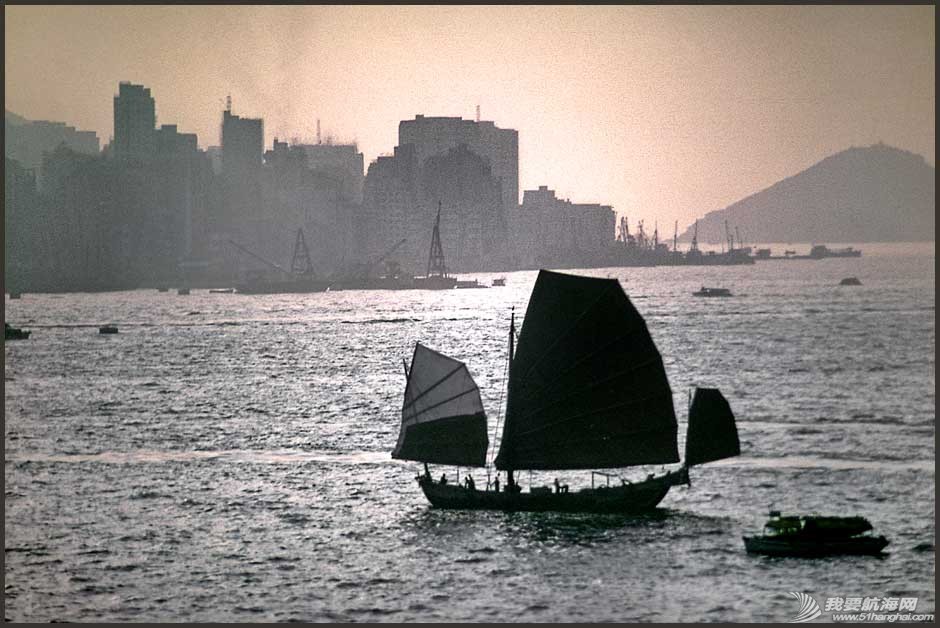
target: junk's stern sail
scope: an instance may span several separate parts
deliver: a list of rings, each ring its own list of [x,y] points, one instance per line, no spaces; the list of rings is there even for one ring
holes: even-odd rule
[[[393,458],[448,465],[484,467],[488,445],[486,417],[478,388],[464,363],[432,350],[418,343],[415,349],[406,387],[402,412],[402,424],[397,444],[392,454]]]
[[[740,455],[740,445],[734,417],[728,402],[717,388],[696,388],[689,414],[689,419],[686,446],[686,465],[691,466]]]

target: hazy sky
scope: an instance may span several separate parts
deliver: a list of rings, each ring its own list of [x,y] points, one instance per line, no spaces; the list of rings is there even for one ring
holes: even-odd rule
[[[318,117],[324,134],[358,142],[367,163],[396,146],[398,121],[420,114],[473,118],[478,104],[483,118],[520,132],[520,190],[546,185],[575,202],[605,202],[632,219],[656,220],[668,236],[676,219],[682,231],[695,217],[730,204],[847,147],[884,142],[922,155],[935,165],[935,10],[933,6],[629,6],[618,7],[472,6],[6,6],[5,11],[6,108],[27,118],[59,120],[98,133],[104,145],[113,133],[112,100],[121,79],[149,86],[156,100],[158,124],[177,124],[182,132],[197,132],[202,147],[218,144],[223,100],[231,93],[235,114],[264,118],[266,148],[275,137],[313,140]]]

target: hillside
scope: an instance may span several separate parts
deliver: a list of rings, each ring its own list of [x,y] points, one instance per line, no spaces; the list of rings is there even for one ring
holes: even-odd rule
[[[10,125],[19,126],[26,124],[30,121],[8,110],[5,110],[5,123]]]
[[[851,148],[826,158],[813,166],[721,210],[714,211],[699,219],[698,232],[700,241],[724,241],[725,219],[733,231],[736,226],[745,242],[818,242],[931,241],[935,240],[935,170],[921,156],[881,144],[867,147]],[[679,239],[685,241],[691,240],[691,226]]]

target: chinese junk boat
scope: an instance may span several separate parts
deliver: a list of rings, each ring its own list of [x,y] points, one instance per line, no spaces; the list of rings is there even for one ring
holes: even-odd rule
[[[834,555],[879,555],[890,542],[883,536],[874,536],[867,533],[873,530],[871,523],[863,517],[805,516],[781,516],[780,511],[770,511],[770,518],[765,525],[765,535],[759,536],[743,537],[746,552],[774,556],[795,556],[808,557]]]
[[[740,450],[734,418],[728,403],[717,389],[697,389],[690,410],[685,462],[680,469],[635,482],[570,491],[556,483],[554,494],[548,487],[532,487],[525,493],[514,479],[514,471],[589,470],[678,463],[677,424],[672,395],[660,355],[643,320],[615,279],[581,277],[542,270],[537,278],[518,343],[514,348],[514,314],[510,325],[508,398],[501,442],[494,467],[508,474],[503,492],[433,481],[427,463],[473,467],[485,467],[488,443],[485,416],[478,389],[464,364],[418,344],[410,367],[402,412],[402,428],[392,457],[426,463],[424,473],[417,480],[432,506],[450,508],[613,513],[636,513],[654,509],[674,485],[689,484],[689,466],[738,455]]]

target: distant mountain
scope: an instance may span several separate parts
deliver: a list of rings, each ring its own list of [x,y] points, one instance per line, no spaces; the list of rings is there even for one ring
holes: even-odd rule
[[[17,126],[21,126],[30,122],[31,121],[18,115],[8,110],[5,110],[5,123],[11,125]]]
[[[853,147],[826,158],[809,168],[723,209],[711,212],[698,221],[698,239],[703,242],[725,242],[725,219],[733,232],[736,226],[746,244],[753,242],[812,242],[935,241],[935,168],[927,164],[922,156],[878,143],[868,147]],[[690,241],[692,234],[692,226],[679,237],[683,241]]]

